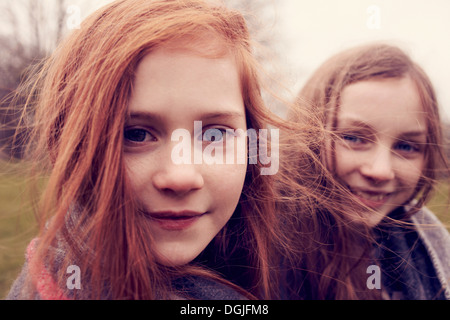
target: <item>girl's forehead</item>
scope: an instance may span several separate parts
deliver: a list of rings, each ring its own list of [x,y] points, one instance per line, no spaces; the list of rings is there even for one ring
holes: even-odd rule
[[[182,124],[186,121],[199,120],[207,114],[213,114],[233,113],[245,116],[245,108],[243,100],[238,69],[233,58],[228,55],[222,58],[214,59],[201,56],[189,51],[173,49],[167,49],[163,47],[151,52],[142,59],[135,73],[133,88],[129,101],[128,112],[135,115],[152,114],[150,118],[169,119],[171,123]]]
[[[210,31],[199,31],[198,33],[185,35],[171,39],[155,47],[158,48],[163,48],[169,51],[183,51],[205,57],[216,58],[224,57],[231,52],[231,45],[219,33]]]
[[[347,125],[359,123],[365,123],[375,128],[379,128],[385,130],[394,130],[414,129],[414,131],[419,131],[426,130],[427,125],[426,116],[419,93],[415,84],[408,76],[403,78],[377,79],[357,82],[349,85],[342,90],[339,109],[337,114],[339,125]]]

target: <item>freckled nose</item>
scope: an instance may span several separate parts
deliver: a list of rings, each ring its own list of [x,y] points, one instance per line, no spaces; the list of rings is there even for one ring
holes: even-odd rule
[[[154,175],[152,180],[155,188],[163,192],[170,192],[178,195],[188,193],[188,192],[200,189],[204,186],[204,182],[203,177],[195,164],[181,164],[179,165],[170,163],[166,165]]]
[[[365,162],[360,169],[361,174],[368,179],[375,182],[383,182],[391,180],[395,177],[395,173],[393,168],[390,150],[385,149],[380,147],[377,151],[375,155],[368,157]]]

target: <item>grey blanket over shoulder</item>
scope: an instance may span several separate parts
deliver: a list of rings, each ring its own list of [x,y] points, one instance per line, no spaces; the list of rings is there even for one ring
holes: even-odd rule
[[[174,286],[178,291],[183,293],[183,299],[196,300],[247,300],[247,298],[230,287],[212,280],[196,276],[194,277],[180,278],[174,282]],[[42,298],[37,291],[31,292],[27,291],[29,287],[27,282],[28,268],[27,263],[25,263],[19,276],[15,281],[10,290],[5,300],[19,300],[30,299],[39,300]]]
[[[412,217],[412,222],[416,225],[418,234],[427,250],[436,272],[438,278],[444,290],[444,294],[447,300],[450,300],[450,235],[448,231],[433,213],[426,208],[423,208]]]
[[[191,277],[180,278],[174,281],[172,285],[182,296],[173,298],[177,299],[212,300],[247,300],[247,298],[233,288],[229,286],[211,279],[204,278],[199,276],[189,276]],[[18,277],[13,284],[6,298],[8,300],[16,300],[33,299],[37,300],[44,299],[52,299],[71,298],[73,292],[65,288],[58,288],[49,281],[44,282],[40,287],[44,287],[44,294],[34,287],[30,285],[30,281],[28,263],[29,254],[34,245],[33,240],[27,249],[26,261]],[[51,249],[55,251],[55,258],[56,270],[62,263],[67,249],[65,240],[58,238],[58,246]],[[74,206],[67,217],[67,229],[72,231],[77,222],[79,210]],[[78,246],[77,248],[82,250],[87,254],[91,254],[91,252],[78,237],[73,237],[71,242]],[[89,297],[89,285],[85,285],[82,290],[85,290],[81,296]],[[46,273],[45,278],[51,278],[52,275]],[[108,294],[103,298],[108,300]],[[69,232],[69,234],[76,234],[76,232]]]

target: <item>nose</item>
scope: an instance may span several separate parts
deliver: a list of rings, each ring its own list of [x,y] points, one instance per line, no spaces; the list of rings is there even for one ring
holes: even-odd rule
[[[393,179],[395,176],[390,149],[384,146],[380,146],[375,149],[375,153],[367,157],[365,162],[360,168],[360,172],[364,177],[372,182],[377,183],[385,182]]]
[[[171,194],[179,196],[184,195],[192,191],[201,189],[204,185],[204,181],[199,169],[199,165],[193,164],[174,164],[168,161],[168,163],[162,166],[154,175],[152,180],[154,187],[158,190],[167,194]]]

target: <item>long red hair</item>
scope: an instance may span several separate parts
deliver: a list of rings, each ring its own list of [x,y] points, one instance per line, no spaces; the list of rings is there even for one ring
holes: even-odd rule
[[[49,177],[37,210],[43,224],[36,253],[30,264],[30,270],[35,271],[43,264],[53,270],[58,283],[64,289],[67,276],[66,266],[73,264],[80,266],[82,285],[88,283],[88,288],[74,298],[151,299],[170,298],[177,294],[170,285],[172,278],[185,274],[209,276],[228,285],[243,287],[250,297],[273,298],[277,296],[276,272],[271,269],[276,263],[274,251],[275,239],[279,236],[272,177],[260,175],[260,164],[249,166],[241,200],[231,220],[216,237],[202,255],[191,264],[180,268],[170,268],[156,264],[151,237],[144,228],[127,181],[122,152],[124,124],[135,70],[141,58],[155,48],[182,39],[200,39],[206,33],[213,33],[236,58],[241,74],[241,83],[249,128],[262,129],[272,119],[261,98],[256,63],[252,55],[249,35],[244,19],[239,13],[198,0],[118,0],[94,13],[60,45],[37,75],[32,90],[29,110],[35,123],[32,137],[33,161],[39,169],[49,168]],[[64,251],[64,259],[60,262],[60,251]]]

